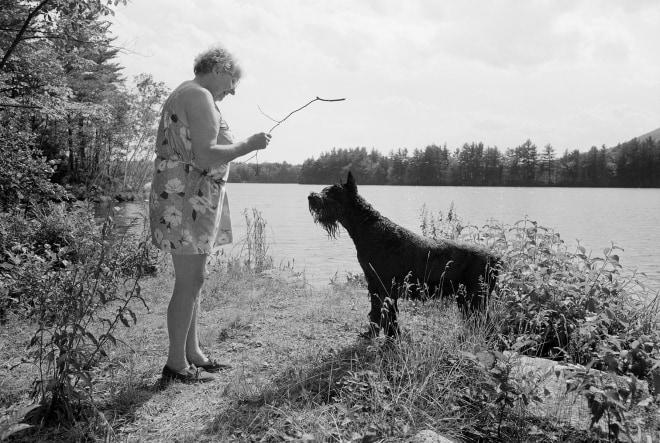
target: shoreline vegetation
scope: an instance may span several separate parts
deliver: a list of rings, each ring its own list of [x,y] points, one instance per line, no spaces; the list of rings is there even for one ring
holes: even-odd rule
[[[147,242],[114,233],[111,215],[102,226],[95,226],[87,208],[59,204],[32,218],[3,215],[0,221],[2,263],[0,381],[0,439],[11,441],[302,441],[401,442],[436,434],[458,441],[534,442],[539,441],[658,441],[660,437],[657,396],[660,385],[660,336],[658,332],[658,293],[643,286],[643,277],[620,267],[614,244],[598,254],[564,244],[559,235],[528,219],[511,226],[465,227],[453,209],[434,215],[422,208],[419,224],[423,235],[479,242],[498,252],[505,262],[488,313],[465,322],[451,300],[401,301],[402,337],[396,341],[360,339],[357,333],[365,327],[368,301],[361,274],[338,278],[322,289],[306,283],[304,271],[274,264],[269,255],[266,222],[257,210],[243,213],[248,233],[231,255],[221,252],[212,258],[211,274],[203,290],[202,345],[209,354],[226,356],[234,366],[210,385],[162,385],[159,376],[167,346],[165,314],[174,275],[167,256],[151,248]]]

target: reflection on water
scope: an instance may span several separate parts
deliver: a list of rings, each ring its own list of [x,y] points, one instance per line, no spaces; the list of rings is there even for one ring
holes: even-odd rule
[[[660,282],[660,258],[657,253],[660,242],[660,189],[544,188],[455,187],[358,186],[359,192],[383,215],[415,232],[420,232],[419,219],[420,208],[424,204],[432,214],[445,213],[453,202],[460,220],[480,227],[493,219],[511,226],[525,217],[559,233],[568,245],[580,243],[596,255],[602,255],[602,250],[613,243],[625,250],[619,254],[622,266],[629,269],[639,269]],[[245,237],[244,209],[257,208],[268,223],[268,233],[272,242],[271,249],[276,264],[294,263],[294,268],[305,273],[311,284],[324,285],[336,274],[361,272],[353,243],[345,231],[335,240],[328,239],[324,231],[312,221],[307,204],[307,194],[323,189],[320,185],[271,184],[247,184],[229,183],[228,187],[235,243]],[[141,232],[146,214],[146,202],[116,204],[120,209],[114,218],[119,225],[135,232]]]

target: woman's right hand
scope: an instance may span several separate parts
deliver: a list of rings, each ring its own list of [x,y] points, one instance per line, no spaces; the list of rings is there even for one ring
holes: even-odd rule
[[[260,132],[262,133],[257,133],[249,137],[246,142],[249,147],[251,151],[262,150],[266,148],[272,136],[268,133]]]

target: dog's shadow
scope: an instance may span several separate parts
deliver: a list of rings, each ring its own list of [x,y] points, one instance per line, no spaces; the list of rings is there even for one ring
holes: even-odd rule
[[[358,338],[355,343],[338,351],[330,353],[317,361],[303,367],[296,368],[290,367],[278,375],[269,385],[256,395],[240,395],[235,398],[232,405],[221,412],[203,433],[207,435],[217,435],[229,432],[234,434],[255,435],[266,430],[268,418],[284,404],[289,408],[309,410],[310,406],[335,403],[341,395],[340,391],[355,379],[357,374],[368,371],[379,363],[391,345],[387,345],[388,339],[371,340]]]

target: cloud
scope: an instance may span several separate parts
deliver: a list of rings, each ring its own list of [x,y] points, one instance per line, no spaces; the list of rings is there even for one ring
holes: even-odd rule
[[[565,149],[584,149],[604,143],[610,145],[656,128],[660,119],[660,61],[657,56],[660,39],[660,3],[655,0],[624,2],[616,0],[450,0],[439,2],[420,0],[336,0],[329,2],[318,0],[227,0],[219,3],[208,0],[160,0],[157,8],[145,1],[118,8],[114,29],[121,42],[128,42],[135,53],[121,54],[127,76],[147,72],[172,88],[192,76],[192,58],[210,44],[219,40],[236,53],[247,73],[236,95],[220,105],[238,138],[273,126],[257,107],[279,118],[316,96],[348,99],[340,104],[314,104],[276,129],[271,147],[260,155],[260,161],[300,161],[336,147],[372,146],[384,152],[401,147],[412,149],[446,142],[451,149],[476,140],[500,148],[515,147],[529,138],[539,146],[551,143],[560,153]]]
[[[438,26],[434,42],[436,47],[457,58],[471,60],[502,69],[533,67],[553,62],[559,59],[572,58],[576,33],[571,29],[563,29],[555,25],[566,12],[571,2],[551,1],[520,2],[513,0],[492,2],[481,2],[469,1],[452,3],[452,7],[443,12],[444,21]]]

